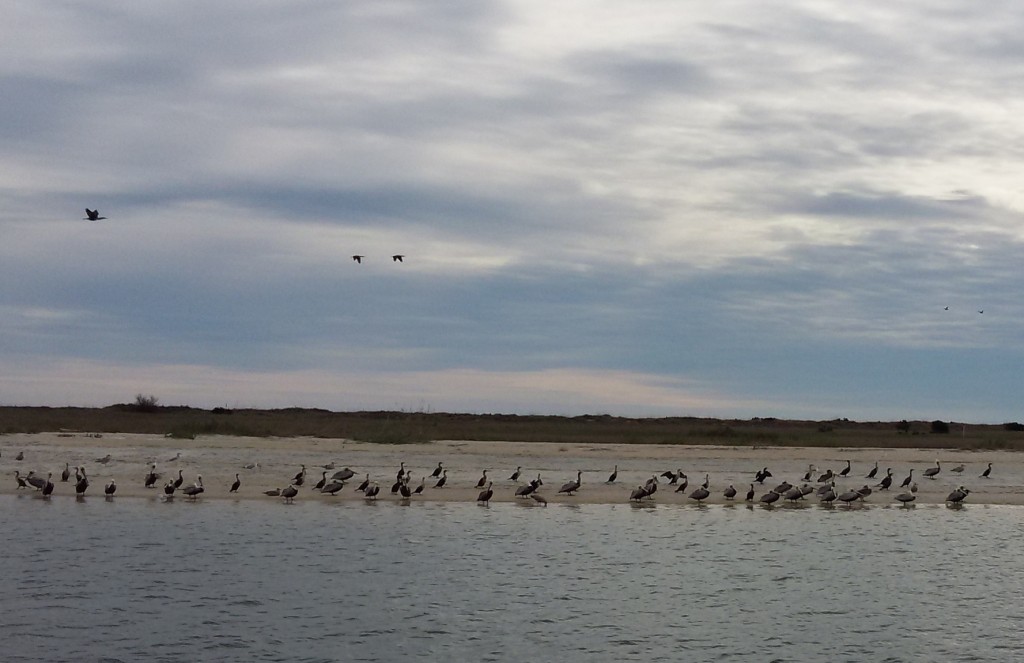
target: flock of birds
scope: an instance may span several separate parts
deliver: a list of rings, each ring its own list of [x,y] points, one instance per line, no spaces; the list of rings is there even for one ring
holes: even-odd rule
[[[754,484],[764,485],[773,476],[767,467],[755,471],[744,498],[747,503],[759,502],[769,507],[782,500],[794,503],[814,495],[822,504],[862,502],[875,491],[888,491],[892,488],[903,489],[893,499],[908,507],[917,499],[918,486],[912,467],[898,487],[891,467],[879,478],[879,465],[876,461],[864,478],[879,481],[872,486],[866,483],[861,488],[838,488],[835,482],[851,479],[852,463],[846,460],[846,466],[837,471],[826,469],[822,472],[812,463],[798,483],[783,481],[758,496]],[[687,494],[689,479],[681,468],[654,474],[630,492],[629,501],[636,503],[651,502],[664,479],[674,495],[679,493],[699,504],[711,497],[711,477],[706,473],[702,483]],[[448,470],[441,461],[413,487],[413,473],[402,462],[390,487],[390,494],[402,500],[409,500],[424,493],[427,488],[441,489],[448,485]],[[142,481],[145,489],[161,489],[164,500],[173,500],[178,492],[194,501],[206,492],[201,474],[187,486],[182,470],[165,478],[151,462]],[[356,481],[358,474],[348,466],[328,476],[328,472],[337,469],[334,462],[321,466],[321,478],[309,487],[312,492],[334,496]],[[547,505],[547,498],[539,491],[544,484],[540,474],[526,482],[521,465],[508,478],[515,499],[531,499],[541,505]],[[25,475],[16,469],[14,475],[18,490],[32,488],[48,499],[56,489],[52,471],[45,478],[31,470]],[[279,497],[290,504],[307,484],[307,466],[301,465],[299,471],[287,481],[286,487],[263,491],[266,496]],[[487,505],[495,495],[494,481],[485,468],[474,486],[480,490],[476,502]],[[381,484],[367,473],[354,489],[370,501],[381,495]],[[74,467],[74,492],[81,499],[90,488],[90,480],[84,466]],[[572,497],[583,488],[583,471],[579,470],[574,478],[562,484],[556,494]],[[963,503],[971,491],[962,485],[947,495],[945,503],[955,505]],[[942,471],[941,463],[936,459],[935,466],[923,469],[919,476],[925,479],[935,479]],[[726,502],[741,497],[733,484],[721,491]],[[227,490],[228,494],[238,493],[242,485],[241,473],[235,473],[235,479]],[[68,462],[58,478],[60,483],[71,483],[72,469]],[[104,495],[111,500],[118,489],[112,478],[103,488]],[[618,465],[603,483],[610,486],[618,481]],[[990,479],[993,463],[989,463],[978,478]],[[100,465],[107,465],[113,459],[109,454],[94,461]],[[959,477],[966,468],[961,464],[948,470]],[[259,463],[249,463],[242,469],[259,470]],[[14,460],[23,461],[24,455],[20,451]],[[173,462],[180,458],[180,453],[166,461]]]
[[[84,208],[87,216],[82,218],[83,220],[94,221],[105,220],[109,217],[101,216],[98,209],[94,210],[88,208]],[[392,261],[401,263],[404,262],[405,254],[393,254],[391,257]],[[352,260],[358,264],[362,264],[363,259],[367,256],[360,254],[351,255]]]

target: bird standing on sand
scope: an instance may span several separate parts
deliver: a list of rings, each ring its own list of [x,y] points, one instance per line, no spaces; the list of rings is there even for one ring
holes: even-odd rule
[[[737,492],[733,485],[730,485],[723,493],[724,497],[728,500],[732,500],[736,496]]]
[[[530,497],[535,501],[543,506],[547,507],[547,500],[541,495],[535,492],[530,494]]]
[[[116,491],[116,484],[114,479],[111,479],[109,483],[104,487],[104,492],[107,497],[113,497]]]
[[[913,468],[911,468],[907,477],[903,481],[900,486],[900,488],[904,488],[910,485],[911,481],[912,483]]]
[[[64,469],[61,474],[61,482],[66,482],[70,479],[70,474],[69,463],[66,463]]]
[[[204,492],[204,488],[201,475],[197,475],[197,480],[193,485],[186,488],[182,491],[185,495],[194,501]]]
[[[745,499],[748,502],[754,501],[753,500],[755,496],[755,493],[753,484],[750,484],[750,488],[747,493]]]
[[[876,475],[878,470],[878,461],[875,461],[873,469],[868,473],[865,478],[871,479],[875,478]]]
[[[488,504],[493,495],[492,482],[489,482],[486,489],[481,492],[478,496],[477,501],[479,503]]]
[[[439,462],[436,468],[435,468],[430,476],[434,478],[436,478],[440,476],[443,470],[441,461]]]
[[[935,468],[930,468],[926,469],[923,473],[925,477],[934,479],[937,474],[941,471],[941,467],[939,462],[937,459]]]
[[[984,470],[980,476],[982,478],[990,478],[990,474],[992,469],[992,463],[988,463],[988,467]]]
[[[615,465],[614,468],[613,472],[609,477],[607,481],[607,483],[613,483],[616,481],[617,477],[617,465]]]
[[[562,485],[562,486],[558,492],[559,494],[564,493],[571,497],[574,492],[578,491],[581,485],[581,478],[582,472],[578,470],[576,481],[570,481]]]
[[[446,469],[442,471],[441,476],[435,484],[434,488],[443,488],[447,480],[447,471]]]
[[[521,466],[518,466],[516,470],[509,478],[509,480],[514,481],[518,481],[519,477],[521,473]]]
[[[284,499],[285,503],[292,503],[294,498],[298,493],[298,489],[293,485],[289,485],[288,487],[281,491],[281,495]]]
[[[236,493],[239,488],[241,484],[240,478],[238,473],[235,474],[235,480],[229,489],[229,493]]]
[[[380,489],[379,485],[375,481],[372,485],[367,488],[364,494],[367,499],[376,499]]]
[[[145,488],[151,488],[155,487],[155,484],[159,477],[159,475],[156,471],[156,465],[154,462],[151,467],[145,478],[144,485]]]
[[[89,485],[89,481],[86,475],[85,467],[76,468],[76,471],[80,471],[80,475],[75,487],[76,495],[83,496]]]
[[[488,470],[484,469],[481,477],[478,481],[476,485],[477,488],[483,488],[486,484],[488,480],[487,477]]]

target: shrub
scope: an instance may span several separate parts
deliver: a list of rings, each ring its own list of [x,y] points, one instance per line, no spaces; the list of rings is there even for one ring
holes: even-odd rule
[[[930,432],[934,434],[948,434],[950,430],[949,424],[940,420],[931,421]]]
[[[1015,432],[1020,432],[1024,431],[1024,424],[1016,422],[1011,422],[1009,423],[1005,423],[1003,426],[1005,430]]]
[[[139,412],[156,412],[159,408],[158,403],[159,399],[154,395],[145,395],[139,392],[135,398],[134,409]]]

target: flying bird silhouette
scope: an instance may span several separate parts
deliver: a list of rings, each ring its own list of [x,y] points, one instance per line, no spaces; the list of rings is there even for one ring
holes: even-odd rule
[[[393,262],[403,262],[404,256],[404,255],[397,254],[392,256]]]
[[[984,310],[978,310],[979,315],[984,313]]]
[[[106,217],[99,216],[99,210],[91,210],[86,208],[87,217],[84,217],[83,220],[87,220],[94,221],[108,219]]]
[[[365,256],[361,255],[352,255],[352,260],[360,264],[361,264],[362,258]]]

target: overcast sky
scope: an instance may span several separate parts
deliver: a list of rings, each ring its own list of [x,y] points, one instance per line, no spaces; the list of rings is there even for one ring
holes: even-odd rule
[[[164,404],[532,413],[945,420],[998,423],[1024,418],[1024,5],[935,0],[902,2],[572,2],[509,1],[53,2],[6,2],[0,46],[0,405],[105,405],[152,393]],[[109,219],[84,221],[86,206]]]

